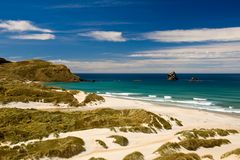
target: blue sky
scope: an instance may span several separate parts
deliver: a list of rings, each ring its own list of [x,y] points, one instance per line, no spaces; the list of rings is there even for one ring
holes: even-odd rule
[[[37,58],[43,59],[57,63],[63,63],[70,67],[74,72],[123,73],[164,73],[173,70],[183,73],[240,73],[240,12],[239,8],[240,4],[239,0],[122,0],[26,0],[22,1],[16,0],[0,1],[0,57],[4,57],[12,60],[17,60]]]

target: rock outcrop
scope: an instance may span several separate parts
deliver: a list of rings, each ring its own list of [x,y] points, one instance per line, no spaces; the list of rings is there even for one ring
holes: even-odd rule
[[[175,72],[174,71],[169,73],[168,72],[167,79],[173,81],[178,80],[178,78]]]
[[[189,81],[194,82],[194,81],[198,81],[200,80],[196,77],[192,77]]]
[[[0,65],[3,64],[7,63],[11,63],[11,62],[3,58],[0,58]]]
[[[11,80],[26,80],[33,81],[52,82],[73,82],[80,81],[80,78],[72,73],[71,72],[65,65],[55,64],[46,61],[40,60],[26,60],[28,61],[23,61],[8,63],[4,63],[0,65],[0,77],[3,78]]]

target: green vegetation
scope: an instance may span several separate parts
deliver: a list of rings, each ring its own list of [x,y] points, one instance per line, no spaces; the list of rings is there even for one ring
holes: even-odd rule
[[[153,128],[142,126],[134,126],[132,127],[121,127],[119,130],[122,132],[132,132],[139,133],[139,132],[148,134],[153,133],[157,133],[155,129]]]
[[[114,143],[119,144],[121,146],[127,146],[129,142],[127,138],[122,136],[117,135],[113,135],[108,138],[114,138],[113,144]]]
[[[108,147],[104,141],[100,140],[96,140],[96,142],[102,146],[103,148],[108,149]]]
[[[98,95],[94,93],[89,93],[91,94],[88,94],[85,98],[83,102],[81,102],[81,106],[82,104],[83,106],[90,103],[99,102],[97,101],[102,102],[106,101],[105,100],[103,97]]]
[[[1,81],[0,82],[0,103],[5,104],[12,102],[22,102],[26,103],[31,102],[39,102],[59,104],[60,103],[68,104],[71,106],[76,106],[76,107],[80,105],[78,101],[74,96],[72,92],[65,91],[59,92],[58,92],[54,90],[50,87],[46,87],[41,84],[37,83],[29,83],[29,84],[18,81],[9,81],[3,80]]]
[[[144,160],[144,155],[141,153],[136,151],[134,152],[129,154],[122,159],[124,160]]]
[[[117,110],[111,109],[99,109],[86,111],[70,112],[52,112],[42,111],[31,109],[25,109],[1,108],[0,111],[0,142],[4,142],[9,141],[13,143],[35,139],[40,139],[48,136],[53,133],[58,133],[63,132],[83,130],[95,128],[111,128],[116,127],[137,126],[141,126],[146,123],[149,126],[161,129],[161,124],[156,121],[152,121],[152,119],[159,119],[159,116],[150,112],[144,110],[134,109]]]
[[[176,121],[174,122],[179,126],[183,126],[182,122],[176,118],[170,117],[171,122],[172,121]]]
[[[26,145],[16,146],[12,148],[8,147],[0,147],[0,159],[10,159],[14,160],[25,159],[37,159],[45,157],[52,157],[69,158],[80,153],[85,151],[85,150],[84,146],[83,148],[84,142],[82,139],[75,137],[68,137],[66,138],[58,139],[43,141],[41,141]]]
[[[177,135],[181,135],[183,137],[187,139],[196,138],[201,138],[199,137],[204,138],[213,137],[218,135],[221,136],[226,136],[232,134],[236,134],[239,132],[236,130],[232,130],[216,129],[192,129],[194,130],[189,130],[178,132]]]
[[[79,77],[71,73],[71,72],[66,66],[57,64],[53,64],[53,63],[41,60],[27,60],[29,61],[24,61],[8,63],[1,63],[0,66],[0,77],[4,78],[8,80],[21,80],[23,81],[28,80],[33,81],[52,82],[69,82],[80,81]]]
[[[206,158],[211,160],[215,160],[214,159],[212,155],[208,154],[209,155],[205,155],[200,158]]]
[[[172,153],[174,154],[170,154],[163,156],[159,157],[153,160],[201,160],[201,159],[197,154],[193,153],[187,153],[189,154],[181,153]]]
[[[168,142],[164,144],[155,151],[156,152],[160,154],[162,156],[170,154],[177,153],[175,152],[181,148],[179,144],[175,142]]]
[[[208,148],[212,148],[216,146],[220,146],[222,145],[232,143],[229,140],[225,139],[186,139],[184,140],[179,142],[178,144],[188,150],[194,150],[194,151],[201,147]]]
[[[107,159],[101,158],[97,158],[93,157],[88,160],[105,160]]]
[[[240,157],[240,148],[237,148],[237,149],[224,153],[221,157],[221,159],[228,157],[232,155],[235,155]]]

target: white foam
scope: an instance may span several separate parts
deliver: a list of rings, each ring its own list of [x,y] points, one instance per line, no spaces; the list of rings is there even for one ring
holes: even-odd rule
[[[193,98],[193,100],[198,101],[207,101],[207,99],[201,98]]]
[[[188,104],[197,105],[201,105],[208,106],[212,105],[212,102],[206,101],[199,101],[185,100],[180,101],[182,100],[175,100],[177,101],[173,101],[171,102],[177,103]]]
[[[173,98],[170,96],[164,96],[165,101],[166,100],[169,100]]]
[[[127,93],[122,92],[124,93],[110,92],[106,92],[105,94],[109,95],[122,96],[126,96],[137,95],[141,95],[138,93],[129,93],[125,92]]]
[[[152,98],[156,98],[158,96],[154,95],[148,95],[148,97]]]

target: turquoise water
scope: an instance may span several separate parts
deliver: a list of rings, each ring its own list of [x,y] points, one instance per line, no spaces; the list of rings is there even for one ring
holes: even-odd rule
[[[95,80],[97,81],[93,83],[92,82],[56,83],[51,83],[47,84],[61,87],[67,89],[74,89],[81,90],[89,92],[95,92],[99,94],[103,94],[109,96],[143,100],[150,101],[167,104],[172,104],[184,107],[190,107],[225,112],[231,112],[240,113],[240,74],[194,74],[196,75],[188,74],[179,74],[178,76],[180,80],[176,81],[166,81],[166,74],[78,74],[82,79]],[[200,81],[196,82],[190,82],[189,79],[193,76],[199,77]]]

